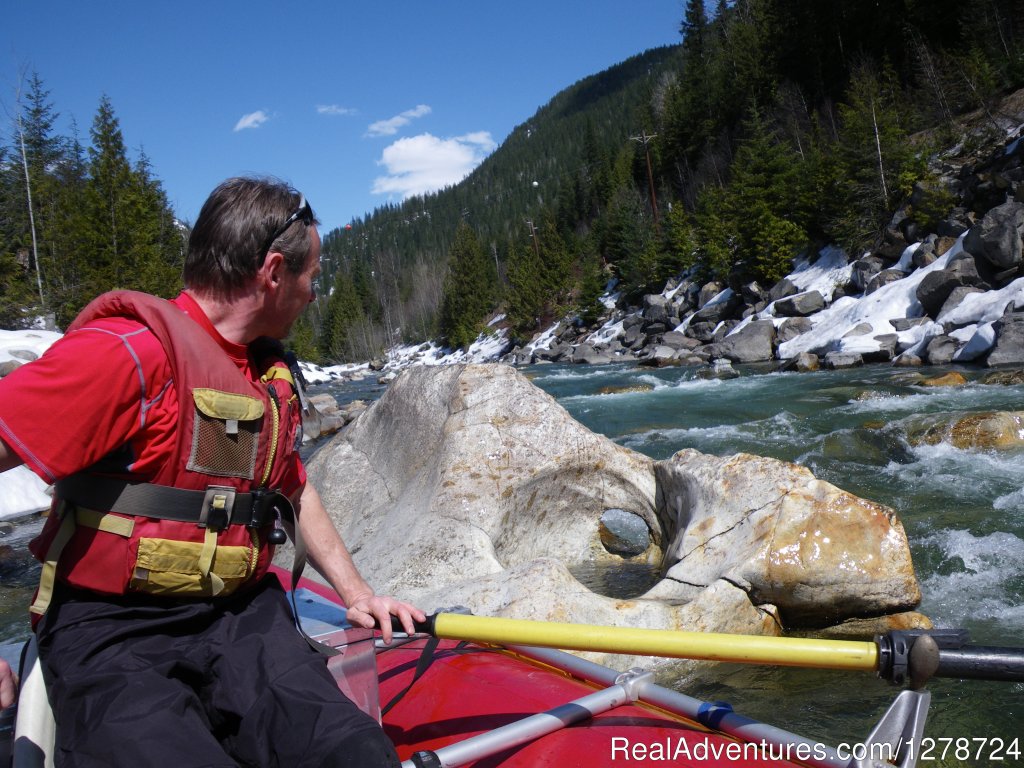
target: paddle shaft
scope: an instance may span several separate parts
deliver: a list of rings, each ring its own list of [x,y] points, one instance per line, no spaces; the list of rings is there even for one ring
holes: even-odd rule
[[[433,618],[432,634],[443,639],[466,640],[501,645],[524,645],[582,651],[590,651],[715,661],[807,667],[825,669],[875,671],[878,667],[878,646],[872,641],[847,641],[630,628],[522,620],[439,612]]]
[[[894,631],[870,641],[833,640],[631,628],[485,617],[459,613],[438,613],[427,617],[427,622],[416,622],[416,630],[443,639],[471,641],[503,646],[512,645],[725,662],[873,672],[895,684],[920,688],[932,677],[1024,682],[1024,648],[968,646],[966,630],[926,630]],[[396,631],[402,631],[396,620],[392,620]]]

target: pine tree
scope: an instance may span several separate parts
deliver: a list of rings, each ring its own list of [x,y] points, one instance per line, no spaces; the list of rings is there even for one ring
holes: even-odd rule
[[[909,134],[894,77],[890,70],[879,75],[874,67],[866,64],[855,69],[845,103],[840,105],[841,126],[839,149],[845,172],[845,210],[834,229],[841,244],[855,252],[870,243],[878,236],[888,211],[906,194],[924,169],[923,160],[915,155],[907,139]]]
[[[468,347],[483,329],[486,315],[493,309],[496,295],[496,277],[491,261],[485,257],[476,234],[467,224],[461,223],[456,232],[454,242],[450,253],[439,320],[441,333],[452,347]]]
[[[91,256],[91,263],[87,278],[90,293],[97,294],[110,288],[128,288],[136,267],[132,257],[129,233],[131,223],[128,196],[133,183],[133,172],[129,163],[122,133],[109,98],[103,95],[90,132],[92,143],[89,149],[89,176],[83,201],[89,218],[86,245]]]
[[[507,317],[514,331],[524,334],[532,333],[539,327],[545,304],[545,291],[541,277],[541,261],[538,247],[533,244],[514,244],[510,246],[507,262],[507,273],[508,285],[505,295]]]
[[[320,349],[322,357],[331,362],[352,360],[357,357],[357,333],[360,325],[366,321],[363,305],[351,276],[345,271],[339,271],[336,276],[334,286],[327,304],[327,310],[320,336]]]
[[[88,293],[95,294],[115,288],[144,290],[169,297],[179,290],[184,241],[183,233],[176,223],[161,186],[151,174],[148,158],[142,152],[135,168],[130,164],[119,124],[109,98],[103,96],[91,130],[92,145],[89,149],[89,175],[83,192],[87,216],[85,240],[92,261],[87,276]]]

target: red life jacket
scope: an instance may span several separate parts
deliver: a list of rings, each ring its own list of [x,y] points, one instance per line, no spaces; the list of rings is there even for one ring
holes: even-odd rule
[[[174,596],[209,596],[229,593],[260,578],[268,570],[273,547],[266,539],[273,525],[274,510],[256,502],[272,497],[287,477],[302,426],[298,390],[277,342],[259,339],[248,347],[264,376],[255,383],[244,374],[205,329],[170,302],[141,293],[124,291],[104,294],[89,304],[69,327],[69,333],[99,318],[122,317],[137,321],[153,332],[167,354],[179,403],[175,453],[148,484],[84,471],[56,485],[54,511],[30,549],[45,565],[33,613],[42,614],[48,602],[47,574],[73,586],[105,594],[136,592]]]

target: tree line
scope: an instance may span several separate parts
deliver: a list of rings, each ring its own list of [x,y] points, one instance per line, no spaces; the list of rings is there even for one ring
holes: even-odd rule
[[[458,185],[383,207],[323,236],[321,298],[295,326],[292,342],[301,356],[326,362],[369,359],[393,344],[441,337],[454,346],[466,346],[497,312],[521,339],[569,312],[587,324],[601,311],[597,299],[612,282],[629,303],[687,269],[708,280],[773,282],[790,270],[795,254],[833,242],[855,254],[872,245],[915,184],[929,184],[928,155],[964,139],[961,114],[976,110],[994,125],[993,104],[1001,94],[1024,83],[1024,0],[719,0],[710,16],[703,0],[686,0],[680,26],[681,44],[646,52],[568,87],[511,132],[500,148]],[[47,313],[62,327],[95,295],[111,288],[134,288],[169,297],[178,290],[188,228],[176,218],[144,152],[130,160],[112,104],[102,97],[85,143],[73,125],[69,136],[56,133],[57,113],[40,78],[32,74],[17,95],[6,141],[0,144],[0,327],[20,327]],[[943,216],[950,202],[940,191],[924,197],[911,217]]]
[[[325,238],[325,251],[333,256],[335,288],[325,314],[320,350],[327,359],[366,359],[390,343],[442,336],[453,346],[465,346],[499,310],[521,338],[570,311],[587,323],[597,311],[596,299],[613,279],[628,302],[661,289],[667,279],[689,268],[707,280],[774,282],[787,273],[799,252],[833,242],[855,254],[877,242],[893,211],[906,201],[915,183],[935,188],[910,215],[924,220],[946,214],[950,201],[928,175],[928,155],[965,139],[959,116],[975,109],[990,117],[996,97],[1024,83],[1024,2],[1020,0],[832,0],[720,0],[710,16],[703,0],[688,0],[680,26],[681,45],[647,53],[570,87],[511,134],[503,146],[457,187],[382,208]]]
[[[115,288],[142,290],[168,298],[179,292],[188,229],[178,221],[144,151],[130,160],[120,126],[109,98],[102,96],[89,131],[89,144],[84,144],[73,124],[70,135],[60,135],[55,127],[59,116],[40,77],[35,72],[21,82],[15,97],[7,142],[0,145],[0,328],[22,328],[37,322],[37,318],[49,316],[57,327],[65,327],[94,296]]]

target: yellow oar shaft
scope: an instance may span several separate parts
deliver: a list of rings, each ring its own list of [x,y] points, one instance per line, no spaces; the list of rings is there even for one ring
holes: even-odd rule
[[[526,645],[563,649],[705,660],[829,669],[875,671],[878,666],[878,647],[872,641],[846,641],[629,628],[510,619],[439,612],[435,617],[434,634],[441,638],[472,641],[501,645]]]

